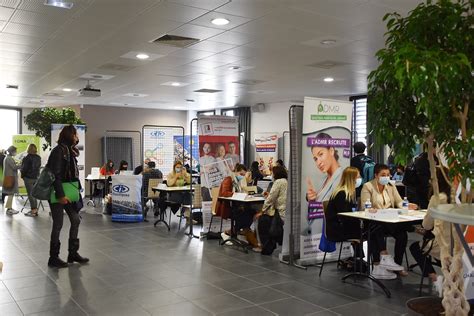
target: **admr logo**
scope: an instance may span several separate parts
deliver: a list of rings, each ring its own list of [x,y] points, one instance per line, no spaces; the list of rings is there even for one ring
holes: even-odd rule
[[[318,114],[321,113],[339,113],[339,106],[337,105],[332,105],[324,104],[320,103],[317,108]]]
[[[167,134],[163,131],[157,130],[150,132],[150,136],[154,138],[160,138],[165,136]]]
[[[122,184],[117,184],[119,185],[114,185],[112,189],[115,193],[123,194],[129,192],[130,190],[131,189],[127,186]]]

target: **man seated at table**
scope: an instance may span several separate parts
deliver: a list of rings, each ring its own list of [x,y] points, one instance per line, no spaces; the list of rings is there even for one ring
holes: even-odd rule
[[[396,274],[391,271],[396,271],[402,276],[406,276],[407,274],[402,265],[403,257],[405,253],[408,238],[407,233],[407,227],[402,225],[378,224],[383,232],[395,238],[394,258],[388,253],[386,244],[384,234],[380,234],[378,238],[374,238],[373,243],[373,255],[374,269],[372,274],[375,278],[382,279],[391,279],[396,278]],[[361,202],[363,206],[368,201],[370,201],[373,209],[402,208],[403,201],[398,192],[395,186],[390,183],[390,170],[388,166],[383,164],[377,164],[374,169],[375,177],[374,179],[364,184],[361,194]],[[409,203],[408,209],[417,209],[417,205]]]
[[[163,192],[163,198],[160,197],[160,208],[163,213],[169,205],[174,215],[178,211],[182,204],[191,204],[191,196],[190,192],[181,191],[183,192],[170,192],[167,197],[166,192]],[[166,183],[168,187],[180,187],[191,184],[191,176],[186,170],[183,166],[182,162],[176,161],[173,166],[172,170],[167,176]],[[187,219],[189,218],[189,210],[185,210],[185,214],[184,214]]]
[[[145,167],[142,173],[142,177],[143,187],[144,196],[147,196],[149,187],[149,180],[152,179],[163,179],[163,175],[161,171],[158,169],[156,169],[156,165],[154,161],[149,161],[147,165]],[[153,202],[155,210],[155,215],[157,215],[159,202],[158,199],[153,199]],[[144,217],[145,219],[148,211],[148,206],[147,208],[146,203],[149,199],[145,199],[144,203],[145,207],[144,212]]]
[[[245,174],[246,176],[247,168],[243,165],[238,163],[234,167],[234,171],[222,181],[219,191],[219,197],[232,197],[235,192],[244,192],[242,188],[246,186]],[[243,207],[238,210],[237,214],[234,214],[235,226],[234,228],[236,233],[240,232],[242,229],[242,233],[246,238],[249,244],[254,248],[258,248],[258,243],[255,232],[253,232],[250,228],[253,222],[253,218],[256,211],[251,208],[243,208]],[[229,219],[232,212],[230,202],[218,200],[216,207],[216,215],[221,217],[223,219]],[[223,240],[229,239],[231,232],[227,231],[221,234]]]

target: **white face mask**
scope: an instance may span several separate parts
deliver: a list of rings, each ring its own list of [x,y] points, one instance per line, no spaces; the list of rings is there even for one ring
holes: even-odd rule
[[[362,178],[357,178],[356,181],[355,186],[356,188],[360,187],[360,186],[362,183]]]
[[[379,177],[378,182],[379,184],[383,185],[387,185],[389,183],[390,179],[390,177],[388,176],[382,176],[384,177]]]

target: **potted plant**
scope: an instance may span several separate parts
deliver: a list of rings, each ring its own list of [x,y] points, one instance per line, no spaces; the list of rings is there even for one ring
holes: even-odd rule
[[[43,150],[45,150],[51,146],[51,124],[72,124],[85,125],[85,122],[76,116],[76,112],[70,108],[63,108],[61,109],[49,107],[35,109],[23,119],[28,128],[29,129],[35,131],[35,135],[44,139],[45,143],[43,146]]]
[[[416,144],[427,143],[432,185],[434,195],[439,196],[438,184],[433,153],[438,152],[446,157],[450,173],[443,175],[450,184],[458,183],[462,188],[461,201],[472,201],[471,192],[466,190],[469,182],[474,182],[474,140],[473,136],[474,116],[473,100],[474,82],[472,67],[474,55],[473,2],[468,0],[451,1],[447,0],[440,0],[435,3],[428,1],[419,5],[404,18],[396,13],[387,14],[384,19],[387,23],[386,46],[375,54],[380,65],[368,76],[368,114],[376,141],[385,144],[390,144],[399,163],[406,164],[412,157],[412,151]],[[454,255],[450,255],[445,242],[441,242],[443,273],[455,281],[446,292],[443,305],[447,315],[464,315],[470,309],[463,292],[461,258],[463,251],[458,239],[455,239]],[[457,305],[449,304],[455,296],[459,298]],[[452,185],[451,196],[454,202],[455,185]]]

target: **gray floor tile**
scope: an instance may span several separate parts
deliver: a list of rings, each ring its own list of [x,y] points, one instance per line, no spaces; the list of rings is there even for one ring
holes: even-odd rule
[[[60,309],[41,312],[38,313],[28,314],[28,316],[65,316],[63,315],[72,316],[85,316],[87,315],[79,306],[75,305],[70,305],[68,306]]]
[[[289,297],[289,295],[272,289],[268,287],[259,287],[257,288],[251,289],[235,292],[234,295],[236,295],[255,304],[261,304],[269,302],[278,300]]]
[[[162,291],[148,293],[141,297],[134,299],[134,302],[142,307],[147,310],[151,310],[156,308],[160,306],[174,304],[185,301],[186,299],[170,290],[164,290]]]
[[[259,316],[276,315],[275,313],[271,312],[260,307],[254,306],[253,307],[249,307],[241,309],[225,312],[216,314],[219,316],[243,316],[241,315],[250,316]]]
[[[17,303],[24,314],[29,314],[41,312],[46,311],[62,309],[72,305],[76,305],[68,296],[62,295],[53,295],[55,296],[50,296],[39,298],[31,299],[29,300],[17,301]]]
[[[213,313],[225,312],[239,309],[250,306],[252,304],[237,297],[230,294],[223,294],[225,295],[216,296],[194,300],[193,299],[193,303],[206,310]]]
[[[307,295],[298,296],[303,300],[322,307],[327,308],[332,308],[338,306],[344,305],[356,301],[356,299],[346,296],[337,294],[324,290],[320,290]]]
[[[12,303],[0,304],[0,315],[17,316],[23,316],[23,313],[15,302],[10,302]]]
[[[188,300],[192,300],[211,296],[215,296],[223,294],[223,293],[222,289],[220,289],[214,286],[203,284],[199,284],[201,285],[195,285],[177,288],[172,291]]]
[[[243,278],[240,277],[236,278],[230,279],[214,282],[210,282],[211,284],[224,290],[230,292],[234,292],[242,290],[249,289],[262,286],[262,285],[246,278]]]
[[[279,273],[273,272],[264,272],[262,273],[244,276],[247,278],[255,282],[265,285],[271,285],[275,284],[288,282],[292,280],[288,277]]]
[[[298,297],[311,294],[312,293],[318,292],[321,290],[320,289],[300,282],[294,281],[290,282],[282,283],[271,285],[270,287],[272,288]]]
[[[24,287],[10,290],[11,294],[15,300],[19,301],[48,296],[59,295],[61,289],[56,284],[52,283],[44,283],[46,284],[34,285],[30,287]]]
[[[151,311],[150,311],[153,316],[176,316],[182,315],[205,316],[211,316],[211,313],[200,308],[194,304],[190,302],[182,302],[170,305],[162,306]]]
[[[322,308],[304,301],[294,298],[290,298],[281,300],[260,305],[261,306],[279,315],[286,315],[291,316],[306,315],[314,313],[322,310]]]
[[[0,291],[0,305],[3,304],[14,302],[14,299],[8,290],[5,289]]]
[[[342,315],[364,315],[379,316],[400,315],[400,314],[384,308],[365,302],[360,301],[349,304],[340,307],[332,308],[331,311],[338,313]]]

